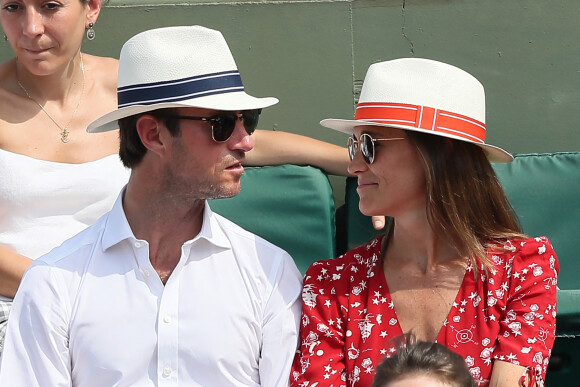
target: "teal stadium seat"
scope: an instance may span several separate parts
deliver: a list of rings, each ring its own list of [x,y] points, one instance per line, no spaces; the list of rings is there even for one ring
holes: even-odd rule
[[[293,258],[303,274],[310,264],[316,260],[330,258],[336,256],[335,237],[335,207],[333,193],[327,176],[319,169],[308,166],[283,165],[267,167],[248,167],[242,178],[242,191],[234,198],[210,200],[210,205],[213,210],[233,221],[242,227],[260,236],[287,251]]]
[[[580,152],[560,152],[562,153],[530,154],[517,155],[513,163],[493,165],[526,233],[530,235],[547,235],[551,240],[560,262],[557,326],[557,336],[546,381],[548,386],[566,386],[576,379],[576,372],[580,367],[580,263],[576,241],[580,234]]]
[[[493,165],[520,220],[524,232],[534,236],[544,235],[550,237],[560,262],[557,327],[557,335],[546,381],[549,386],[566,386],[577,379],[575,370],[580,369],[580,260],[577,255],[577,240],[580,236],[580,152],[560,152],[556,153],[517,154],[513,163]],[[356,192],[356,178],[347,178],[344,212],[345,216],[343,233],[346,234],[346,248],[350,249],[363,243],[379,233],[372,228],[370,218],[362,215],[358,209],[358,196]]]

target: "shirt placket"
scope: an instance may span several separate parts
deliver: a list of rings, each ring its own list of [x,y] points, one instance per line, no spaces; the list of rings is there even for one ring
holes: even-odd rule
[[[158,325],[158,386],[173,386],[177,385],[178,379],[178,324],[179,284],[179,276],[172,274],[172,278],[167,281],[160,301],[157,325]]]
[[[178,357],[179,341],[179,313],[180,281],[183,266],[187,261],[191,248],[191,242],[186,242],[182,247],[182,254],[178,263],[173,272],[165,284],[160,301],[158,319],[158,386],[175,386],[178,382],[178,367],[179,361]]]
[[[161,387],[164,386],[174,386],[178,384],[178,316],[179,294],[179,264],[176,268],[164,286],[150,261],[149,254],[149,245],[147,241],[141,240],[133,240],[133,247],[139,268],[152,293],[156,295],[158,299],[157,328],[157,385]]]

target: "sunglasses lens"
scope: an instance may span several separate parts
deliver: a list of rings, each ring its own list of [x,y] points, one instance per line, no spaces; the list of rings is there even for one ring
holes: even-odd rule
[[[218,142],[225,142],[230,138],[235,128],[236,122],[238,120],[238,116],[231,114],[223,114],[212,118],[212,123],[213,139]],[[241,112],[241,119],[247,134],[252,135],[257,127],[261,110],[262,109],[257,109],[253,110],[249,110]]]
[[[243,124],[246,130],[249,135],[252,135],[255,130],[257,127],[261,110],[262,109],[256,109],[254,110],[250,110],[244,111],[242,112],[242,116]]]
[[[351,137],[348,140],[347,146],[349,154],[349,157],[351,161],[354,159],[357,149],[357,143],[354,137],[355,136]]]
[[[359,140],[360,142],[361,152],[366,163],[371,164],[374,160],[374,145],[371,136],[365,133],[363,134],[362,134]]]
[[[237,118],[236,116],[232,115],[220,115],[212,118],[212,131],[213,139],[218,142],[224,142],[228,140],[232,134],[234,130]]]

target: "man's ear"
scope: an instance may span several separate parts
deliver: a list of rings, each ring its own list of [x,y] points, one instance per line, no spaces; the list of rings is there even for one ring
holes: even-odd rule
[[[158,118],[152,115],[146,114],[140,117],[139,117],[136,123],[136,129],[143,144],[148,150],[159,155],[165,152],[165,145],[161,135],[162,126],[160,123]]]

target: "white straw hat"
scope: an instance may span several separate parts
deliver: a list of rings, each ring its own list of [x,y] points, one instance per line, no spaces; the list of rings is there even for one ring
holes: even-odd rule
[[[485,117],[485,95],[483,86],[474,76],[454,66],[433,60],[414,58],[403,58],[374,64],[369,67],[363,84],[354,120],[326,119],[320,122],[323,126],[349,134],[353,133],[354,127],[364,125],[392,127],[437,135],[472,143],[483,148],[489,160],[493,162],[513,162],[513,156],[502,149],[485,143],[486,132]]]
[[[259,109],[276,104],[279,100],[270,97],[258,98],[249,95],[245,92],[241,77],[229,48],[222,34],[218,31],[199,26],[179,26],[148,30],[134,36],[123,45],[120,55],[118,81],[118,109],[102,116],[88,126],[88,132],[101,132],[118,129],[117,120],[129,116],[162,108],[181,107],[193,107],[229,111]]]

